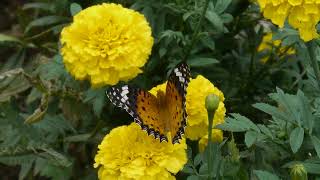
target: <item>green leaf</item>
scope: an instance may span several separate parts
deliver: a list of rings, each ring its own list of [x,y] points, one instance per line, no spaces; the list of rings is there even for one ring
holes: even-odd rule
[[[13,36],[5,35],[7,34],[1,34],[0,32],[0,43],[3,42],[11,42],[16,43],[23,44],[22,41],[17,38]]]
[[[319,158],[320,158],[320,140],[315,136],[311,136],[311,139],[314,147],[316,151]]]
[[[72,136],[69,136],[65,138],[64,139],[65,142],[84,142],[89,141],[87,140],[91,137],[91,133],[86,133],[88,134],[80,134]]]
[[[197,166],[201,163],[202,159],[202,155],[200,153],[196,155],[194,159],[194,166]]]
[[[193,57],[195,58],[190,58],[187,62],[190,67],[202,67],[214,64],[219,63],[219,61],[213,58],[197,57]]]
[[[267,171],[259,170],[254,170],[253,173],[257,176],[259,180],[280,180],[279,177]]]
[[[253,131],[247,131],[245,134],[245,143],[248,148],[249,148],[254,144],[257,139],[257,132]]]
[[[275,107],[268,104],[262,103],[257,103],[253,105],[253,107],[271,115],[272,116],[278,119],[285,120],[285,121],[294,122],[293,120],[288,117],[287,116],[287,115],[278,108]]]
[[[293,153],[296,153],[298,151],[302,144],[304,137],[304,129],[300,127],[297,127],[291,132],[289,141],[291,149],[292,149]]]
[[[308,173],[315,174],[316,174],[320,175],[320,163],[314,163],[304,162],[302,163]]]
[[[233,0],[217,0],[215,7],[215,12],[217,12],[219,14],[223,13],[225,11],[232,1]]]
[[[86,92],[86,96],[84,100],[84,102],[88,102],[92,104],[93,106],[93,110],[96,116],[100,117],[102,111],[105,104],[107,100],[106,99],[106,88],[101,88],[99,89],[90,89]]]
[[[44,94],[41,99],[41,103],[39,107],[34,111],[34,113],[27,117],[24,123],[29,124],[35,123],[43,119],[44,116],[48,108],[49,100],[49,96],[48,94]]]
[[[53,12],[54,11],[54,7],[52,3],[36,2],[32,2],[34,3],[27,3],[22,6],[23,11],[24,10],[33,9],[37,9],[49,11]]]
[[[232,118],[228,117],[223,124],[220,124],[214,127],[225,131],[238,132],[243,132],[248,130],[249,129],[245,123],[237,120],[237,119]]]
[[[69,19],[65,17],[61,16],[44,16],[46,17],[42,17],[34,20],[30,22],[27,26],[25,30],[25,33],[29,32],[32,28],[36,27],[52,25],[60,23],[65,23],[69,21]]]
[[[191,167],[187,166],[184,166],[184,167],[181,171],[188,174],[192,174],[194,171]]]
[[[30,84],[23,75],[23,69],[19,68],[17,68],[0,74],[0,102],[8,101],[10,98],[12,96],[22,92],[26,90],[31,86]]]
[[[200,180],[200,177],[199,177],[195,175],[190,175],[192,176],[188,176],[187,179],[188,180]]]
[[[25,179],[25,178],[28,174],[33,164],[33,161],[25,164],[22,164],[21,167],[19,174],[19,180],[21,180]]]
[[[269,128],[268,129],[265,125],[261,124],[256,125],[258,126],[262,133],[269,137],[269,138],[273,139],[274,137],[272,133]]]
[[[77,3],[71,3],[70,8],[71,15],[74,16],[82,10],[82,7]]]
[[[297,94],[300,102],[299,105],[300,105],[301,115],[303,118],[304,123],[305,121],[305,127],[309,128],[308,129],[310,134],[312,133],[312,130],[314,125],[314,121],[315,117],[313,116],[309,102],[307,98],[301,90],[299,90]]]
[[[231,113],[232,116],[238,120],[243,122],[251,129],[257,132],[260,132],[260,130],[257,125],[256,125],[250,120],[248,118],[237,113]]]
[[[223,32],[224,27],[223,22],[222,20],[216,12],[212,11],[207,11],[205,15],[205,16],[209,21],[217,30],[219,32]]]

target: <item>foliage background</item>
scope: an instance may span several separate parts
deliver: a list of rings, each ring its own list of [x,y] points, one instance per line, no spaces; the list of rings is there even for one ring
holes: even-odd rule
[[[92,90],[89,83],[76,81],[65,71],[59,51],[59,34],[62,28],[72,21],[72,16],[83,8],[104,2],[115,2],[139,11],[145,15],[151,25],[155,41],[151,57],[143,69],[143,73],[129,83],[148,89],[166,80],[169,71],[180,59],[187,58],[194,78],[199,73],[207,78],[224,93],[227,112],[230,113],[226,123],[217,127],[226,131],[225,141],[210,150],[215,152],[212,177],[228,179],[268,179],[273,178],[290,179],[290,170],[297,163],[303,164],[311,179],[320,179],[320,121],[320,90],[309,62],[310,57],[307,45],[299,39],[298,33],[287,24],[280,30],[262,17],[256,4],[243,0],[211,0],[201,26],[197,26],[206,1],[192,0],[128,0],[110,1],[96,0],[92,1],[46,0],[24,1],[0,1],[0,51],[1,57],[0,80],[0,176],[9,179],[96,179],[96,171],[93,167],[93,159],[102,137],[116,126],[130,123],[131,119],[127,114],[112,106],[105,96],[106,87]],[[188,152],[189,162],[181,172],[176,175],[177,179],[199,179],[208,177],[207,164],[208,159],[205,154],[198,153],[196,142],[188,142],[189,146]],[[262,51],[257,50],[265,33],[273,30],[273,39],[282,39],[282,45],[295,48],[296,54],[279,53],[279,47],[274,47],[270,50]],[[318,41],[314,40],[311,45],[317,59],[319,59]],[[267,63],[260,63],[263,57],[268,57]]]

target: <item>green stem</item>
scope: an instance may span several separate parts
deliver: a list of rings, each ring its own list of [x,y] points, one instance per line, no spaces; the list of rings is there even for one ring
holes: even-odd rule
[[[311,41],[306,43],[306,45],[308,49],[309,54],[312,67],[314,71],[316,79],[318,84],[318,88],[320,89],[320,75],[319,66],[317,61],[316,52],[316,47],[317,45],[315,41],[313,40]]]
[[[208,8],[209,0],[206,0],[205,3],[203,10],[200,17],[199,23],[198,23],[192,36],[192,38],[190,46],[187,48],[185,58],[184,56],[184,61],[186,62],[195,43],[197,42],[200,29],[202,23],[204,19],[206,12]]]
[[[209,174],[208,178],[209,180],[213,178],[211,176],[212,164],[212,158],[213,160],[212,153],[212,133],[213,119],[215,111],[212,111],[208,110],[208,118],[209,122],[208,129],[208,174]]]

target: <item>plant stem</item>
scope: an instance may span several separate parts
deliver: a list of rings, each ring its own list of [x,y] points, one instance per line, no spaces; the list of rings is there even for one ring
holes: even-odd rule
[[[183,60],[184,61],[186,62],[195,43],[197,42],[199,33],[201,26],[202,23],[204,19],[206,12],[208,8],[209,0],[206,0],[205,3],[204,7],[201,14],[199,22],[196,27],[194,33],[193,33],[190,46],[189,45],[186,51],[186,54]]]
[[[317,82],[319,90],[320,88],[320,75],[319,66],[317,61],[316,52],[316,47],[317,45],[314,40],[311,41],[306,43],[306,45],[308,49],[310,59],[312,68],[313,68]]]
[[[213,118],[215,111],[212,111],[208,110],[208,118],[209,122],[208,129],[208,178],[209,180],[213,178],[211,177],[212,163],[212,158],[213,160],[212,155],[212,132],[211,134],[212,130],[213,122]]]

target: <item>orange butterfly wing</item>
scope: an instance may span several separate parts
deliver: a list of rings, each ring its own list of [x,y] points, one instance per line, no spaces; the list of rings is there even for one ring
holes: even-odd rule
[[[114,87],[107,91],[107,95],[111,102],[115,105],[124,109],[133,117],[135,122],[141,126],[142,130],[145,130],[149,135],[153,135],[156,139],[160,139],[160,142],[164,141],[168,141],[164,131],[165,127],[165,122],[160,117],[159,110],[156,97],[150,93],[141,89],[131,87],[131,86],[126,85],[120,88]]]
[[[171,135],[172,137],[172,142],[173,144],[178,143],[184,133],[184,132],[186,125],[186,121],[187,115],[185,107],[186,95],[186,89],[190,80],[190,72],[189,68],[186,63],[182,63],[177,65],[171,73],[168,80],[166,88],[166,99],[169,116],[168,120],[169,122]]]

